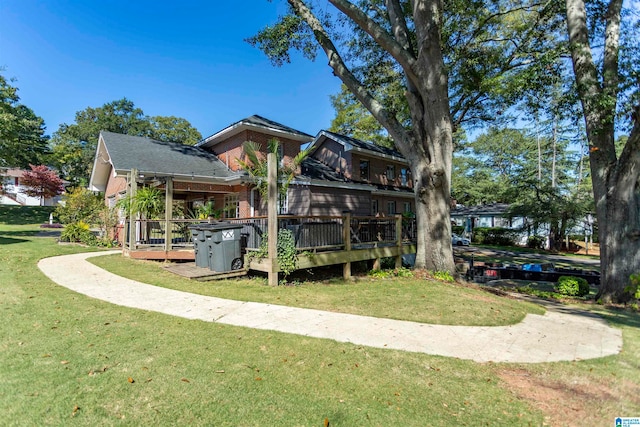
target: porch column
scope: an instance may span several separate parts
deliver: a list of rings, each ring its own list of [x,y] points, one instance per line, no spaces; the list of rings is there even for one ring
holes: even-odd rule
[[[164,238],[165,244],[165,251],[168,252],[172,249],[172,225],[171,221],[173,214],[172,210],[173,208],[173,181],[171,177],[167,177],[165,185],[165,234]]]
[[[267,155],[268,171],[268,257],[269,261],[268,284],[271,286],[278,286],[278,281],[277,241],[278,233],[277,205],[278,201],[277,184],[277,158],[275,153],[270,153]]]
[[[399,255],[396,257],[395,264],[395,268],[402,268],[402,247],[403,243],[402,234],[402,215],[396,215],[396,221],[395,225],[396,231],[396,244],[398,247],[398,251]]]
[[[344,250],[347,252],[346,257],[349,261],[351,255],[350,253],[351,249],[351,212],[344,212],[342,217],[343,223],[343,232]],[[343,279],[351,279],[351,261],[343,263]]]
[[[130,185],[128,197],[130,202],[129,221],[129,250],[131,251],[136,249],[136,222],[133,211],[131,210],[131,206],[136,195],[137,191],[137,184],[136,179],[138,173],[136,169],[132,169],[130,173]]]

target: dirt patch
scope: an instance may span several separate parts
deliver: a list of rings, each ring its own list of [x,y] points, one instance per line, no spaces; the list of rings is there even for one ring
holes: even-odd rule
[[[520,399],[526,401],[532,406],[545,414],[545,425],[554,426],[600,426],[613,424],[614,417],[622,415],[616,412],[620,410],[619,403],[624,397],[637,396],[640,388],[637,384],[625,381],[616,381],[607,384],[591,379],[587,376],[564,378],[551,378],[549,374],[535,373],[521,369],[501,369],[496,372],[502,381],[504,386]]]

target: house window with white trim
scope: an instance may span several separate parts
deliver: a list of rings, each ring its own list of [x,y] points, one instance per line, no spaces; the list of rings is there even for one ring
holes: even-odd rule
[[[408,172],[407,168],[402,168],[400,172],[401,181],[401,185],[403,186],[407,186],[408,180]]]
[[[396,211],[396,202],[394,201],[388,201],[387,204],[387,213],[390,215],[395,215]]]
[[[289,212],[288,207],[289,201],[288,194],[288,190],[284,195],[279,193],[278,198],[278,214],[286,214]]]
[[[396,176],[395,175],[395,165],[387,165],[386,171],[386,175],[387,179],[391,181],[395,180]]]
[[[239,218],[239,197],[238,193],[229,193],[224,196],[224,218]]]

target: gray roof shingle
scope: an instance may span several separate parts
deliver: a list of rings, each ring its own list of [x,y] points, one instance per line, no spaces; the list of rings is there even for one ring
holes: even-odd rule
[[[140,172],[174,175],[189,175],[205,177],[218,177],[223,178],[239,175],[228,169],[224,163],[213,154],[201,148],[172,142],[163,142],[144,137],[133,136],[103,131],[102,135],[112,163],[115,169],[121,171],[136,169]]]

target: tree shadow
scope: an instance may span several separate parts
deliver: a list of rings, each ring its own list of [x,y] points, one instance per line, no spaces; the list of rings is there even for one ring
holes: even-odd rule
[[[4,245],[20,243],[28,242],[30,240],[22,239],[18,239],[0,236],[0,245]]]
[[[0,224],[15,225],[40,224],[47,222],[50,214],[55,210],[55,207],[25,206],[0,206]]]

